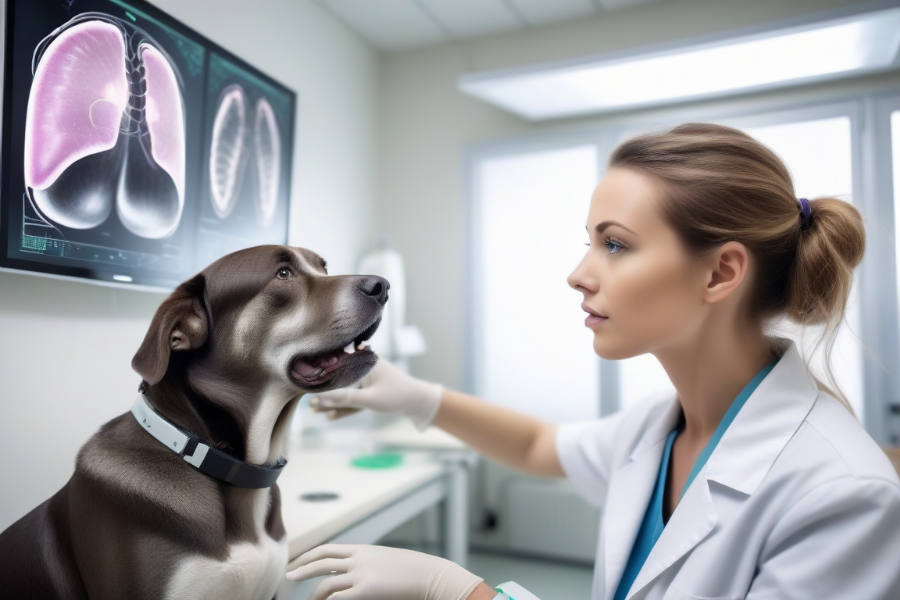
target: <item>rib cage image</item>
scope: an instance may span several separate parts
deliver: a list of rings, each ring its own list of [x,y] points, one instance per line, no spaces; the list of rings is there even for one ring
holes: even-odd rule
[[[257,221],[261,227],[266,227],[272,222],[277,210],[281,175],[281,138],[275,113],[269,101],[264,97],[258,97],[253,108],[251,117],[247,92],[240,84],[231,84],[222,90],[212,127],[209,158],[210,197],[213,210],[217,217],[223,220],[229,217],[240,200],[243,183],[248,163],[252,164],[254,173],[253,200],[255,204]]]
[[[260,225],[264,227],[271,223],[277,206],[280,177],[281,151],[281,142],[274,113],[270,104],[265,98],[260,98],[256,105],[255,134],[255,143],[257,183],[257,214]]]
[[[234,83],[223,90],[214,119],[209,164],[212,204],[215,214],[221,219],[227,218],[233,210],[238,198],[244,173],[247,156],[247,126],[246,122],[247,102],[246,94],[241,86]]]

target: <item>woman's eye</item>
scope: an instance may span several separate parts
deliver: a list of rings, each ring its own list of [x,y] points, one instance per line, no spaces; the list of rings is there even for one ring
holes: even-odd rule
[[[291,274],[290,270],[286,268],[282,268],[277,272],[277,276],[279,280],[280,279],[284,280],[290,278]]]
[[[605,244],[609,250],[609,254],[615,254],[620,252],[620,251],[625,249],[625,246],[619,243],[609,239],[605,240]]]

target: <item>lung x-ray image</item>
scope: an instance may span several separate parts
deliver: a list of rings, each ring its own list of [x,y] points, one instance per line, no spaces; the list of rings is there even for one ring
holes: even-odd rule
[[[115,209],[116,216],[127,229],[138,236],[153,239],[168,238],[177,228],[183,211],[185,186],[185,120],[181,76],[165,50],[147,33],[132,24],[99,12],[79,15],[46,37],[36,49],[33,62],[34,82],[30,90],[26,119],[24,163],[26,188],[39,212],[52,222],[74,229],[89,229],[101,225]]]
[[[254,245],[287,243],[296,95],[290,89],[143,0],[6,0],[7,22],[2,161],[0,168],[0,267],[166,288],[171,287],[224,254]]]

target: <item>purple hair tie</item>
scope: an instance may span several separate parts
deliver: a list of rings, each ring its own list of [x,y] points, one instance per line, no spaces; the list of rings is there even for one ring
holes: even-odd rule
[[[801,213],[801,226],[804,227],[808,225],[810,220],[811,210],[809,202],[806,198],[798,198],[798,204],[800,205]]]

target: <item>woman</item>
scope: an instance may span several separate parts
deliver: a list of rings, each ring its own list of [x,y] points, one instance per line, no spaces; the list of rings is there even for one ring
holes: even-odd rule
[[[788,170],[773,152],[738,130],[716,125],[686,124],[667,132],[641,136],[623,143],[612,155],[609,170],[594,192],[588,216],[589,249],[567,282],[581,293],[595,352],[605,359],[622,359],[650,352],[660,360],[678,393],[673,397],[647,402],[598,421],[555,426],[403,374],[382,361],[363,382],[362,389],[323,393],[316,404],[321,411],[357,407],[408,415],[421,428],[433,422],[496,461],[533,475],[568,477],[589,502],[604,507],[592,599],[846,598],[855,599],[900,599],[900,483],[887,458],[856,419],[846,402],[812,378],[794,343],[765,334],[773,319],[786,317],[802,325],[824,324],[830,340],[843,317],[854,270],[864,254],[864,228],[854,206],[834,198],[796,199]],[[331,574],[309,598],[489,600],[499,595],[476,576],[445,560],[408,551],[367,546],[324,546],[307,553],[289,579]]]

